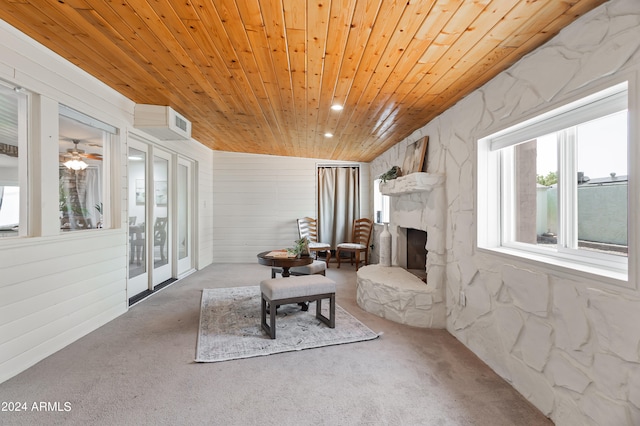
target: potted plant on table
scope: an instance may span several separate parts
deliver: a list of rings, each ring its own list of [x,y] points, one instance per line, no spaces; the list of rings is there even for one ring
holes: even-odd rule
[[[295,244],[293,248],[288,248],[287,251],[297,257],[309,256],[309,239],[306,237],[302,237],[302,238],[295,240]]]

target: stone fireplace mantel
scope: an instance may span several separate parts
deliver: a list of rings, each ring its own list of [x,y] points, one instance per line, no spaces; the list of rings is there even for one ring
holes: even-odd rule
[[[369,265],[360,269],[357,275],[357,302],[363,309],[382,317],[401,323],[419,327],[442,328],[446,327],[446,308],[444,291],[445,265],[445,237],[444,233],[446,198],[444,175],[421,172],[399,177],[380,184],[380,193],[389,196],[389,231],[391,235],[392,266]],[[428,275],[427,284],[408,270],[408,236],[412,230],[422,231],[427,234],[424,248],[427,252],[425,270],[419,273]],[[419,270],[411,269],[414,273]]]
[[[422,192],[429,192],[438,187],[444,184],[444,176],[437,174],[431,174],[423,172],[416,172],[405,176],[401,176],[397,178],[380,184],[380,192],[384,195],[394,196]]]

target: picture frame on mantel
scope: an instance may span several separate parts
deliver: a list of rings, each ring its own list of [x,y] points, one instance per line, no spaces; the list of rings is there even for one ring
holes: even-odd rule
[[[425,136],[419,140],[407,146],[406,152],[402,168],[402,174],[406,176],[406,175],[417,172],[421,172],[426,165],[426,153],[429,137]]]

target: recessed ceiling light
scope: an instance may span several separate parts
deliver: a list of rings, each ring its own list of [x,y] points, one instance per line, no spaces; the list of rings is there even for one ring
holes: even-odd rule
[[[338,104],[335,104],[331,106],[331,109],[335,111],[339,111],[343,110],[343,106]]]
[[[324,134],[324,136],[329,138],[334,136],[333,135],[333,134],[328,132]]]

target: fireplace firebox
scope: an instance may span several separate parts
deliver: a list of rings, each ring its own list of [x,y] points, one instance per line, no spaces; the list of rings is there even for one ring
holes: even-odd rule
[[[426,248],[427,238],[427,231],[412,228],[398,227],[398,263],[399,265],[426,282],[426,261],[428,252]]]

